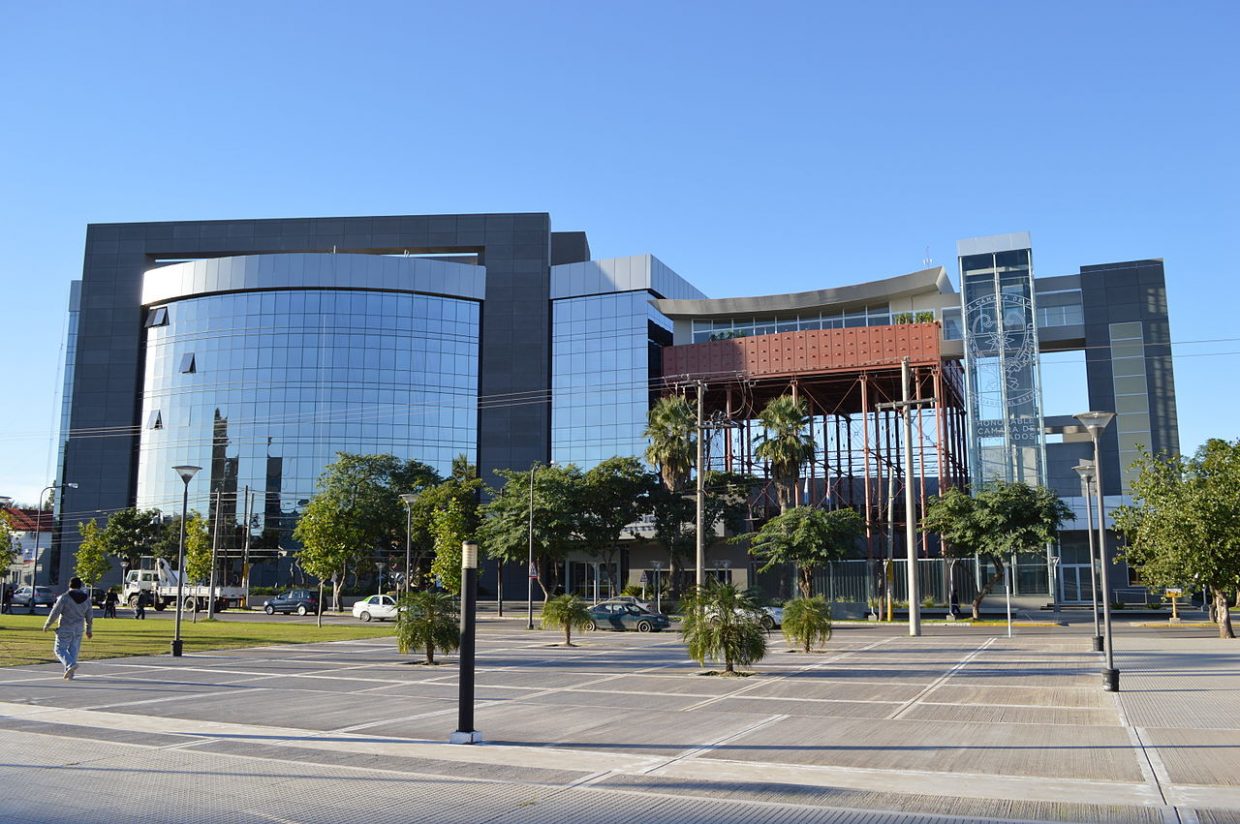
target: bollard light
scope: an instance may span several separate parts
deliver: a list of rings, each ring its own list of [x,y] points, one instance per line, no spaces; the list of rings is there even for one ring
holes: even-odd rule
[[[481,733],[474,729],[476,595],[477,591],[478,544],[468,540],[462,544],[462,565],[460,610],[460,651],[457,729],[450,735],[449,744],[476,744],[482,741]]]

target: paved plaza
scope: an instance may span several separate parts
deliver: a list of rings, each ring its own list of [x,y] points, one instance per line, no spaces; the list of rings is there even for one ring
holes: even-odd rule
[[[0,670],[0,820],[7,822],[418,822],[905,822],[994,821],[1240,822],[1240,646],[1210,638],[1211,631],[1120,628],[1117,638],[1123,690],[1118,696],[1101,691],[1100,655],[1090,652],[1085,627],[1023,628],[1010,640],[996,628],[931,626],[916,640],[900,634],[901,627],[841,626],[823,654],[796,654],[776,634],[770,655],[746,678],[703,677],[675,634],[587,634],[575,650],[553,645],[563,637],[492,618],[480,626],[477,723],[486,743],[470,747],[445,744],[456,722],[456,658],[429,668],[397,654],[392,639],[282,646],[169,657],[87,662],[75,682],[63,682],[55,665]]]

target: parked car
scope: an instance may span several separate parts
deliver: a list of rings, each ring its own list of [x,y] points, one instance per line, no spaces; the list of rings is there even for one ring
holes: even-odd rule
[[[317,594],[309,590],[301,589],[296,589],[279,594],[265,601],[263,605],[264,611],[269,615],[279,612],[286,614],[295,612],[299,615],[317,614],[319,610]]]
[[[52,607],[57,597],[51,587],[37,586],[35,590],[34,605]],[[16,589],[13,594],[11,603],[15,606],[30,606],[31,598],[31,587],[27,585]]]
[[[372,595],[355,603],[351,609],[354,616],[364,622],[369,622],[373,620],[394,620],[397,616],[398,609],[396,600],[391,595]]]
[[[590,616],[589,630],[608,629],[622,631],[633,629],[639,632],[659,631],[670,627],[670,621],[666,615],[641,608],[635,604],[622,601],[607,601],[591,606],[588,611]]]
[[[762,619],[762,624],[765,629],[769,631],[781,627],[782,623],[783,608],[776,606],[767,606],[762,608],[764,615]]]

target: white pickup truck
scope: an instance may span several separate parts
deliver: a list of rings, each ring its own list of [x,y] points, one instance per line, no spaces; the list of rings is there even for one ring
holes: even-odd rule
[[[122,600],[130,606],[136,606],[140,591],[147,591],[152,606],[159,611],[176,603],[179,572],[172,569],[166,560],[157,557],[154,569],[130,569],[125,578]],[[183,608],[188,611],[206,610],[211,596],[210,587],[203,585],[193,585],[186,583],[182,589]],[[240,607],[245,601],[245,588],[238,586],[234,587],[216,586],[214,594],[216,611],[222,611],[230,607]]]

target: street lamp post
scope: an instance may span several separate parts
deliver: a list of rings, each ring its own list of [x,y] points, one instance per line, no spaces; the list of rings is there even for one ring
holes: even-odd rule
[[[651,563],[655,572],[655,588],[656,612],[661,613],[661,572],[662,562],[657,560]]]
[[[1114,416],[1113,412],[1090,411],[1075,415],[1076,419],[1088,429],[1093,444],[1094,456],[1094,477],[1096,486],[1098,506],[1098,551],[1102,593],[1105,666],[1103,673],[1104,691],[1119,692],[1119,672],[1114,665],[1113,635],[1110,602],[1109,574],[1106,550],[1105,531],[1105,504],[1099,440],[1100,433],[1107,427]]]
[[[183,597],[184,573],[184,558],[186,531],[186,524],[188,505],[188,486],[191,480],[201,468],[197,466],[187,465],[182,465],[173,467],[183,482],[183,502],[178,553],[177,586],[174,638],[171,644],[171,653],[173,657],[181,657],[183,646],[181,636],[181,628]]]
[[[458,728],[450,735],[449,744],[476,744],[482,741],[481,733],[474,729],[476,595],[478,570],[478,544],[466,541],[462,546],[462,570],[460,608],[460,654],[458,694]]]
[[[36,509],[36,539],[32,558],[29,609],[29,614],[35,614],[36,605],[35,600],[38,563],[41,533],[42,511],[41,507],[46,493],[51,490],[59,488],[78,488],[76,483],[59,484],[54,483],[43,488],[40,493],[36,506],[40,508]]]
[[[1092,510],[1092,482],[1094,474],[1094,465],[1092,461],[1083,460],[1073,467],[1082,480],[1082,494],[1085,500],[1087,519],[1087,531],[1090,564],[1091,602],[1094,630],[1093,651],[1102,652],[1104,648],[1098,605],[1096,556],[1095,551],[1094,524]]]
[[[406,551],[404,584],[405,586],[405,594],[409,596],[411,584],[411,516],[412,506],[418,497],[418,493],[404,493],[399,496],[406,506],[407,514]]]

